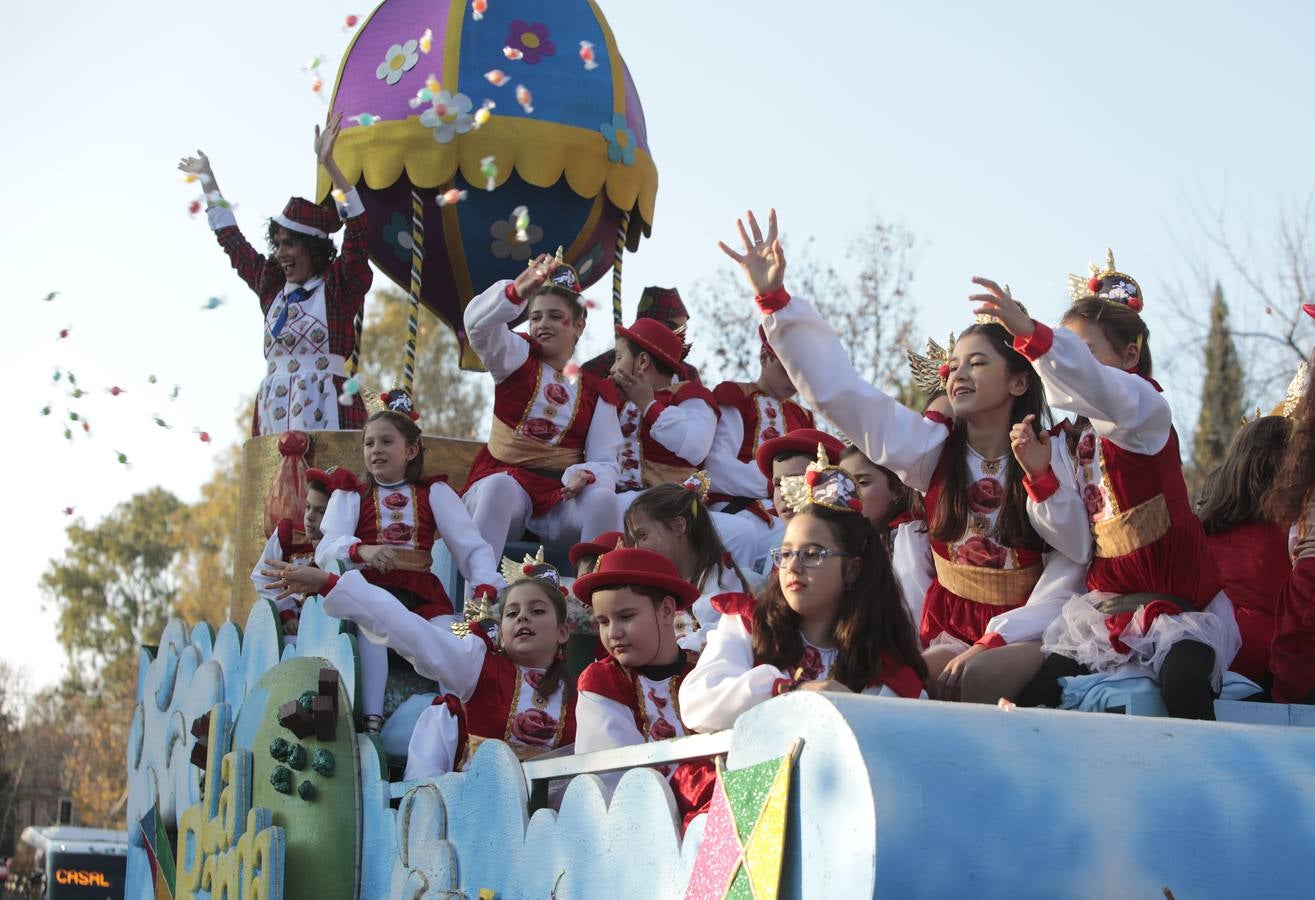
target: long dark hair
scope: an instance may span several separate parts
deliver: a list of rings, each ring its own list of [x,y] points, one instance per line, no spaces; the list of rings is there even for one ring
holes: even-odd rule
[[[270,252],[274,253],[279,233],[283,232],[296,244],[305,248],[308,252],[313,277],[320,274],[336,259],[338,251],[331,238],[322,238],[288,229],[278,223],[273,219],[269,219],[266,236]]]
[[[392,410],[378,410],[369,416],[362,431],[362,446],[364,446],[365,430],[374,422],[384,420],[391,424],[402,436],[408,447],[414,443],[418,448],[416,456],[408,462],[403,476],[408,483],[415,483],[422,480],[424,468],[424,447],[420,439],[422,433],[420,427],[408,416]],[[366,475],[372,485],[377,483],[367,469]]]
[[[1262,502],[1262,507],[1267,518],[1279,524],[1289,524],[1298,519],[1315,483],[1315,378],[1312,379],[1291,415],[1295,426],[1278,472]]]
[[[828,524],[837,538],[838,549],[862,560],[859,575],[844,592],[839,608],[833,636],[838,652],[833,678],[858,693],[883,672],[882,650],[914,670],[925,683],[928,673],[914,625],[909,615],[887,551],[882,547],[870,522],[861,514],[837,511],[810,503],[796,512],[796,516],[815,516]],[[788,606],[778,579],[774,577],[759,599],[754,614],[752,644],[755,659],[790,673],[803,657],[804,645],[800,629],[801,616]]]
[[[1266,520],[1261,504],[1266,491],[1274,483],[1289,442],[1290,423],[1282,416],[1264,416],[1247,423],[1234,435],[1224,462],[1208,476],[1199,511],[1199,518],[1207,534],[1215,534],[1246,523]]]
[[[931,537],[946,543],[960,539],[966,532],[970,518],[970,476],[968,462],[967,424],[956,416],[940,462],[943,473],[942,489],[929,524]],[[1048,427],[1050,414],[1040,379],[1028,360],[1013,349],[1012,336],[999,323],[974,324],[960,335],[959,340],[971,335],[983,335],[1003,358],[1010,376],[1026,374],[1027,390],[1013,400],[1009,421],[1015,425],[1029,415],[1035,416],[1034,427],[1038,429]],[[1010,452],[1007,456],[1004,494],[994,533],[995,540],[1007,547],[1044,551],[1045,545],[1031,524],[1026,511],[1026,495],[1023,483],[1025,473],[1014,455]]]
[[[726,549],[715,529],[709,512],[694,492],[674,483],[667,483],[654,486],[642,492],[625,512],[626,543],[634,545],[634,517],[641,516],[668,526],[677,519],[685,520],[685,538],[696,557],[695,577],[690,581],[701,591],[705,591],[705,582],[717,567],[725,567]],[[733,560],[731,566],[746,592],[748,583]]]
[[[534,689],[536,694],[544,701],[548,700],[560,684],[564,686],[564,705],[573,702],[575,685],[565,658],[564,645],[559,645],[559,649],[553,661],[546,669],[543,677]],[[522,585],[533,585],[554,609],[558,626],[567,620],[567,607],[565,596],[558,590],[541,580],[530,578],[520,578],[507,585],[500,597],[500,603],[506,599],[512,589]]]

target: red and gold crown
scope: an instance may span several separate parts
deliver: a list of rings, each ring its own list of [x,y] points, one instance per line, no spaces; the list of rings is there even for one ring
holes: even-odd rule
[[[862,512],[862,501],[856,484],[848,472],[838,466],[830,464],[825,447],[819,443],[817,460],[809,463],[803,475],[786,477],[781,480],[781,492],[783,501],[796,511],[811,503],[841,512]]]
[[[1137,281],[1131,276],[1116,269],[1112,249],[1107,249],[1106,265],[1103,269],[1094,263],[1089,265],[1089,277],[1072,274],[1068,276],[1070,297],[1075,301],[1088,297],[1094,297],[1116,305],[1125,306],[1136,312],[1141,312],[1144,304],[1143,294]]]

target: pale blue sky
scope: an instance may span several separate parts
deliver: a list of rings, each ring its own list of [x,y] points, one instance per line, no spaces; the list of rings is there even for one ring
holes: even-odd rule
[[[969,276],[981,273],[1007,281],[1038,317],[1053,319],[1064,305],[1064,277],[1114,247],[1121,267],[1141,279],[1154,335],[1174,324],[1156,310],[1163,286],[1184,274],[1180,244],[1199,246],[1184,200],[1224,205],[1238,228],[1270,229],[1282,204],[1311,192],[1312,6],[1299,3],[1108,3],[668,2],[604,0],[602,4],[638,87],[661,180],[653,237],[626,261],[628,310],[644,283],[688,285],[726,263],[715,248],[742,209],[776,206],[787,234],[817,236],[819,253],[836,252],[873,211],[904,223],[927,242],[914,286],[923,330],[936,336],[962,326]],[[191,500],[210,470],[212,453],[190,431],[206,427],[220,444],[235,439],[233,411],[262,375],[259,312],[199,218],[186,215],[193,192],[173,171],[178,157],[203,147],[249,235],[292,194],[313,189],[311,132],[326,110],[299,69],[316,52],[329,55],[327,82],[347,41],[341,18],[370,8],[295,0],[237,1],[203,8],[173,3],[6,3],[0,38],[0,82],[7,119],[0,155],[5,188],[0,217],[10,341],[6,370],[15,428],[3,456],[10,483],[8,622],[0,632],[0,657],[27,666],[36,684],[52,682],[63,664],[35,586],[48,558],[62,550],[65,505],[92,522],[123,498],[158,482]],[[69,366],[95,392],[79,404],[93,422],[95,437],[69,446],[39,410],[51,397],[52,369]],[[1196,407],[1191,369],[1167,385],[1186,431]],[[1232,296],[1235,318],[1262,314],[1238,287]],[[199,310],[212,294],[229,300],[215,312]],[[112,383],[129,390],[117,399],[98,392]],[[593,328],[588,349],[607,343],[603,329]],[[115,463],[114,449],[130,453],[131,471]],[[150,422],[156,413],[176,427],[164,432]],[[154,394],[144,379],[153,372],[164,382]]]

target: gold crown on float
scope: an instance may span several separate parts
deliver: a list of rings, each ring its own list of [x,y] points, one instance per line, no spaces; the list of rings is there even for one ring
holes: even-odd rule
[[[781,479],[781,493],[783,502],[796,511],[811,503],[842,512],[862,512],[862,505],[857,486],[848,472],[838,466],[831,465],[824,445],[819,442],[816,460],[809,463],[803,475],[789,476]]]
[[[500,566],[500,573],[509,586],[517,581],[532,580],[542,582],[565,595],[568,591],[562,586],[558,570],[545,560],[545,549],[541,545],[535,556],[525,555],[523,562],[518,563],[514,559],[503,557]],[[463,621],[454,622],[451,626],[452,632],[461,638],[470,634],[471,626],[477,623],[496,619],[487,598],[476,595],[466,605]]]
[[[1095,297],[1115,305],[1128,307],[1137,312],[1142,312],[1144,301],[1142,291],[1137,281],[1131,276],[1116,269],[1112,249],[1107,248],[1106,265],[1102,268],[1093,263],[1089,264],[1089,275],[1085,277],[1070,273],[1067,280],[1071,299],[1075,301],[1088,297]]]
[[[705,470],[697,470],[680,483],[681,487],[693,493],[702,504],[707,504],[711,487],[710,478]]]
[[[944,392],[947,379],[949,355],[953,348],[956,338],[951,331],[947,345],[943,347],[933,339],[928,338],[926,355],[922,355],[910,348],[905,348],[914,384],[929,398]]]

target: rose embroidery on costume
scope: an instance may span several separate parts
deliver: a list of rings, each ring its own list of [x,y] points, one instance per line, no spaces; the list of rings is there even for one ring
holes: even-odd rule
[[[514,739],[526,744],[541,746],[550,746],[557,732],[558,723],[551,715],[539,709],[528,709],[517,714],[514,718],[511,729],[511,734]]]
[[[532,437],[542,441],[548,441],[554,438],[559,432],[559,427],[547,419],[539,418],[533,418],[526,421],[524,428],[525,433]]]
[[[805,646],[800,664],[803,681],[817,681],[823,674],[823,663],[821,655],[817,649],[811,646]]]
[[[1090,463],[1094,461],[1096,445],[1096,437],[1094,432],[1087,431],[1080,438],[1077,445],[1077,458],[1079,463]]]
[[[763,441],[771,440],[780,437],[780,432],[774,427],[769,427],[763,431],[762,436]]]
[[[628,422],[621,426],[621,432],[623,436],[628,438],[632,436],[638,428],[634,422]]]
[[[1083,490],[1083,500],[1089,515],[1093,517],[1097,516],[1104,508],[1105,504],[1105,498],[1099,486],[1092,484],[1087,484]]]
[[[650,688],[647,693],[648,699],[659,709],[665,709],[668,702],[668,698],[658,695],[655,689]]]
[[[541,683],[545,673],[531,670],[523,672],[523,679],[527,685],[536,690]]]
[[[569,402],[570,398],[568,391],[563,385],[556,383],[550,383],[544,387],[544,394],[548,401],[557,406],[564,406]]]
[[[997,544],[988,538],[981,536],[972,536],[959,545],[955,551],[957,561],[961,564],[998,569],[1004,568],[1008,556],[1007,549]]]
[[[981,478],[970,487],[969,498],[970,507],[974,512],[987,513],[1000,509],[1003,497],[1003,489],[999,481],[993,478]]]
[[[384,497],[382,502],[387,508],[395,510],[402,509],[409,505],[409,500],[406,495],[398,492],[393,492]]]
[[[640,464],[638,460],[631,458],[623,459],[623,468],[627,470],[639,470]]]
[[[676,737],[677,733],[673,725],[663,717],[659,717],[651,723],[649,730],[650,736],[654,741]]]
[[[385,527],[381,533],[381,538],[385,543],[396,544],[408,543],[414,531],[413,526],[405,523],[394,523]]]

